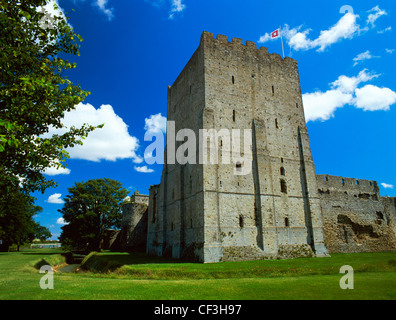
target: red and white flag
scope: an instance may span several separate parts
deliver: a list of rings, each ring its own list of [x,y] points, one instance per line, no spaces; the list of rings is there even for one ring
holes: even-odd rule
[[[280,37],[280,29],[278,29],[276,30],[271,33],[271,37],[272,39]]]

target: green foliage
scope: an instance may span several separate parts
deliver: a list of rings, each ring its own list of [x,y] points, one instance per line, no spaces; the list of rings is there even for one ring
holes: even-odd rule
[[[62,227],[62,233],[60,239],[64,247],[82,250],[99,250],[106,229],[116,228],[120,228],[122,215],[121,210],[121,204],[127,193],[120,182],[107,178],[102,179],[98,179],[80,183],[77,182],[74,187],[68,189],[69,194],[66,196],[63,208],[59,210],[63,215],[64,221],[69,224]]]
[[[95,127],[86,124],[81,128],[68,128],[64,134],[43,138],[44,133],[48,133],[50,127],[57,129],[63,128],[62,120],[66,112],[73,110],[76,105],[85,99],[89,92],[85,91],[78,85],[74,85],[64,74],[77,66],[62,57],[79,55],[79,43],[83,39],[75,33],[64,17],[58,16],[52,16],[51,26],[43,24],[47,14],[37,9],[46,4],[48,0],[28,0],[10,1],[0,0],[0,162],[0,179],[7,180],[8,184],[17,187],[22,180],[24,193],[39,190],[43,193],[46,188],[56,185],[54,181],[45,179],[42,173],[48,167],[62,167],[69,154],[64,150],[81,142]]]
[[[33,218],[36,214],[42,212],[42,208],[34,205],[34,198],[21,192],[13,192],[11,193],[7,193],[7,197],[0,197],[0,237],[7,246],[16,245],[18,250],[21,245],[27,242],[31,242],[34,238],[45,239],[51,237],[51,234],[48,228],[42,226],[35,222]],[[2,189],[7,191],[7,188]]]
[[[52,254],[31,262],[30,265],[35,268],[38,269],[45,265],[49,265],[53,267],[58,265],[66,263],[66,258],[64,254]]]

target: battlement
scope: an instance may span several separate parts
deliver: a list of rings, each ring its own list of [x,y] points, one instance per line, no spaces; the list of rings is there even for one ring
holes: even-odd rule
[[[342,177],[341,176],[321,175],[317,175],[317,185],[319,190],[323,192],[333,191],[346,192],[356,192],[363,193],[361,192],[372,194],[379,194],[379,189],[376,181],[359,179]]]
[[[149,200],[149,196],[147,195],[141,194],[136,190],[132,196],[131,197],[131,203],[135,203],[146,204],[148,205]]]
[[[256,43],[248,40],[245,41],[245,44],[243,44],[243,40],[239,38],[232,38],[231,42],[229,41],[227,36],[219,34],[218,33],[215,39],[214,34],[206,31],[204,31],[201,36],[201,42],[212,42],[233,47],[237,49],[244,47],[249,50],[255,51],[272,59],[282,61],[285,63],[297,64],[296,60],[289,57],[282,58],[282,56],[276,53],[269,54],[268,48],[264,47],[258,48]]]

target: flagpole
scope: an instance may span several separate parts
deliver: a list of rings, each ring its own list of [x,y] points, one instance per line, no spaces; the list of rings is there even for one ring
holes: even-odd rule
[[[281,40],[282,46],[283,59],[284,57],[285,59],[284,48],[283,41],[282,37],[281,26],[279,27]]]

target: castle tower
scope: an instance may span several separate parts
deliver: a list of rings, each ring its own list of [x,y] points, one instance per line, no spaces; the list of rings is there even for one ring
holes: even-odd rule
[[[122,205],[122,218],[120,236],[120,241],[122,245],[121,249],[127,251],[142,252],[146,252],[147,226],[147,213],[149,202],[149,196],[141,194],[136,190],[129,201],[125,201]]]
[[[197,261],[208,262],[281,256],[286,257],[299,256],[311,253],[321,256],[328,255],[323,239],[323,225],[315,172],[304,115],[297,62],[290,58],[283,59],[277,54],[270,55],[267,48],[257,48],[255,43],[234,38],[231,43],[226,36],[218,35],[215,40],[212,33],[203,32],[199,47],[168,91],[167,119],[174,124],[175,136],[170,132],[171,128],[168,123],[166,159],[160,185],[151,187],[148,223],[147,253],[152,254],[192,258]],[[195,155],[188,149],[188,160],[183,163],[173,161],[183,150],[181,146],[191,138],[191,133],[195,134]],[[208,157],[218,155],[218,162],[203,164],[199,149],[207,151]],[[215,139],[202,139],[202,130],[215,131]],[[240,143],[235,144],[233,132],[240,132]],[[177,140],[176,146],[172,147],[172,139]]]

